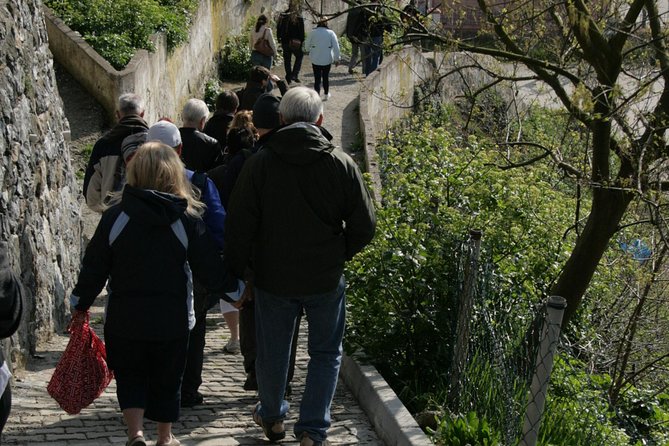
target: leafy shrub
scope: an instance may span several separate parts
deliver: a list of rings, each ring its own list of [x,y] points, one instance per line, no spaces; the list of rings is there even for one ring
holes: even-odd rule
[[[437,445],[450,446],[501,446],[502,444],[499,439],[499,435],[492,430],[485,419],[480,419],[475,412],[469,412],[466,416],[448,417],[442,420],[434,437],[434,440]]]
[[[220,53],[219,74],[219,79],[242,81],[246,80],[249,72],[252,67],[250,60],[251,52],[248,42],[248,36],[240,35],[229,36],[222,48]]]
[[[616,425],[615,414],[608,405],[605,388],[610,384],[610,378],[602,375],[590,375],[585,372],[584,364],[566,355],[559,355],[555,359],[550,388],[547,397],[544,416],[539,437],[539,445],[552,446],[586,446],[595,445],[622,446],[630,444],[630,437]]]
[[[210,111],[210,112],[214,112],[216,108],[216,100],[222,89],[220,82],[216,79],[211,79],[207,81],[205,86],[204,101],[207,105]]]
[[[125,67],[137,49],[155,50],[149,36],[160,30],[166,34],[168,49],[172,49],[186,40],[194,11],[197,6],[197,0],[119,0],[115,1],[99,0],[76,1],[72,0],[46,0],[45,4],[70,27],[81,34],[83,38],[103,57],[119,70]]]
[[[472,137],[465,139],[453,134],[448,111],[436,110],[414,117],[402,127],[391,130],[386,140],[377,146],[383,186],[383,207],[377,211],[377,236],[366,250],[348,264],[350,313],[348,339],[350,349],[360,348],[368,355],[407,405],[418,412],[431,400],[443,397],[453,344],[453,325],[458,303],[463,263],[462,241],[470,228],[483,229],[483,257],[495,265],[481,276],[479,302],[472,317],[481,326],[496,333],[480,339],[491,346],[505,336],[511,350],[531,321],[534,304],[544,296],[567,253],[561,246],[565,223],[571,221],[572,199],[552,186],[551,181],[555,175],[546,165],[526,170],[501,171],[495,164],[501,163],[495,146]],[[435,376],[434,370],[445,371]]]

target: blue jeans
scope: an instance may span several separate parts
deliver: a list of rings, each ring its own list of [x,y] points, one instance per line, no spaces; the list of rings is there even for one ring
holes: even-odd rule
[[[363,73],[367,76],[377,69],[381,61],[383,48],[382,49],[383,41],[383,36],[377,37],[370,37],[368,41],[362,45],[361,49],[363,66]]]
[[[277,296],[259,289],[255,289],[255,297],[257,349],[256,370],[260,399],[259,414],[266,424],[285,419],[289,406],[284,397],[293,332],[300,312],[304,309],[308,324],[308,351],[310,358],[308,365],[306,384],[302,399],[299,418],[293,429],[298,440],[305,432],[315,441],[324,441],[327,435],[326,431],[331,426],[330,407],[336,388],[342,353],[342,342],[345,325],[345,282],[342,276],[336,289],[325,293],[303,296],[287,297]]]

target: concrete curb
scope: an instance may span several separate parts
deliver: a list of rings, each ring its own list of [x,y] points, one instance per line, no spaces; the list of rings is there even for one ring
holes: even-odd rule
[[[340,376],[367,415],[380,438],[389,446],[403,446],[408,445],[433,446],[432,442],[423,432],[414,419],[384,379],[372,365],[361,365],[348,355],[343,355]]]

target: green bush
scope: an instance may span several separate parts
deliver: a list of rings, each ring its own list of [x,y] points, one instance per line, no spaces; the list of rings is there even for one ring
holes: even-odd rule
[[[566,355],[560,355],[555,358],[553,371],[545,408],[538,444],[544,446],[586,446],[595,445],[622,446],[630,444],[630,437],[617,425],[615,412],[609,407],[606,395],[606,389],[610,383],[610,378],[604,375],[587,374],[583,363]]]
[[[45,4],[72,29],[80,33],[89,44],[116,69],[122,69],[130,60],[137,49],[155,50],[149,36],[160,30],[166,34],[168,49],[172,49],[187,39],[192,16],[197,6],[197,0],[87,0],[83,1],[69,0],[46,0]]]
[[[492,430],[485,419],[480,420],[475,412],[469,412],[466,416],[448,417],[442,420],[434,437],[435,444],[442,446],[503,446],[499,439],[499,435]]]
[[[216,79],[211,79],[207,81],[205,86],[204,101],[207,105],[211,113],[216,110],[216,100],[218,96],[222,90],[220,82]]]
[[[453,133],[449,113],[442,110],[416,116],[403,126],[389,131],[387,140],[377,146],[383,186],[383,206],[378,211],[377,236],[367,249],[349,263],[347,274],[350,287],[349,298],[351,307],[347,340],[349,349],[362,349],[412,410],[422,410],[429,400],[443,398],[453,345],[454,319],[458,304],[463,263],[462,243],[469,229],[483,229],[483,257],[494,264],[481,274],[479,301],[472,316],[483,328],[476,335],[492,346],[496,336],[507,337],[509,356],[532,319],[534,305],[544,296],[568,253],[560,248],[565,227],[572,219],[573,200],[550,184],[556,175],[545,165],[532,169],[503,171],[494,166],[502,162],[494,145],[472,137],[465,139]],[[486,329],[497,334],[485,334]]]
[[[252,67],[250,60],[251,52],[248,42],[248,36],[240,34],[228,37],[220,52],[219,73],[220,79],[240,81],[247,80],[249,71]]]

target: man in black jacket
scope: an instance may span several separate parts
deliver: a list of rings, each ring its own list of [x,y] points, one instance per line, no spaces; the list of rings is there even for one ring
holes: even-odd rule
[[[267,90],[270,80],[276,81],[282,96],[288,89],[286,82],[271,74],[267,68],[258,65],[251,68],[246,86],[237,92],[239,100],[239,105],[238,110],[252,110],[255,103],[259,96],[270,91]]]
[[[217,140],[202,132],[204,128],[209,112],[207,105],[201,99],[189,99],[186,103],[183,109],[182,114],[183,127],[179,129],[183,145],[181,154],[181,158],[187,169],[197,172],[206,172],[215,166],[215,161],[221,158],[221,146]]]
[[[361,43],[364,38],[363,19],[363,11],[361,6],[355,6],[360,3],[356,0],[347,14],[345,33],[351,44],[351,57],[348,66],[348,74],[354,74],[354,69],[358,62],[358,57],[360,53],[360,47]]]
[[[304,20],[301,14],[299,0],[291,0],[287,10],[279,15],[277,22],[277,35],[282,47],[286,80],[289,85],[292,82],[300,83],[299,74],[303,58],[302,45],[305,39]],[[291,57],[295,56],[295,64],[291,66]]]
[[[293,429],[302,446],[326,445],[327,430],[330,425],[330,406],[335,392],[340,364],[345,320],[345,284],[343,276],[344,263],[369,243],[375,232],[375,215],[371,198],[355,162],[326,138],[320,128],[323,106],[317,92],[305,87],[295,87],[283,96],[279,108],[284,126],[271,133],[260,151],[246,161],[230,199],[230,210],[226,224],[225,257],[237,277],[254,277],[257,347],[256,369],[260,399],[253,417],[271,442],[285,438],[284,420],[288,409],[284,396],[293,332],[299,313],[305,311],[309,325],[308,341],[310,358],[299,418]]]
[[[113,128],[95,143],[85,173],[83,185],[83,192],[88,208],[101,213],[104,209],[108,193],[119,190],[123,183],[123,171],[122,142],[128,136],[135,133],[146,132],[149,127],[143,118],[144,114],[144,102],[138,95],[131,93],[125,93],[119,97],[116,115],[119,121]]]

